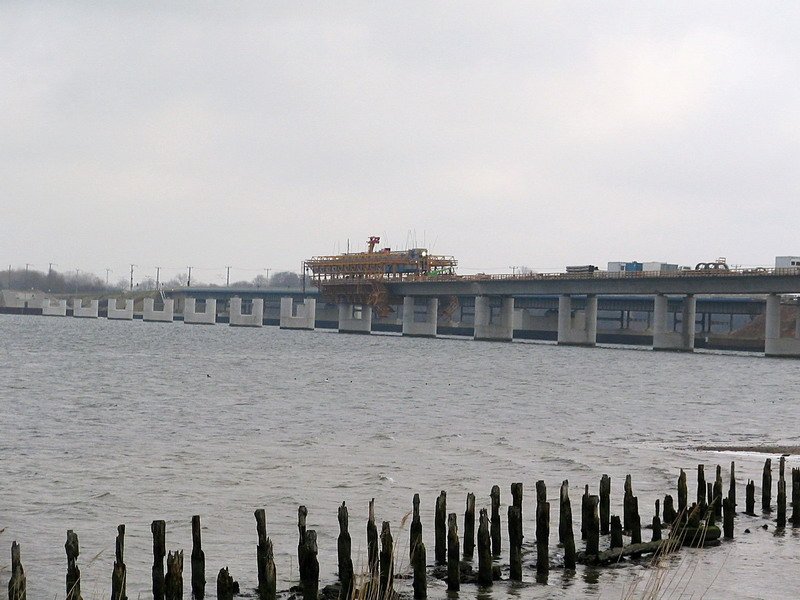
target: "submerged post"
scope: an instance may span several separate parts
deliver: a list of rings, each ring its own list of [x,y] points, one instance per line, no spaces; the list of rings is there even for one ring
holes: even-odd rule
[[[473,557],[475,545],[475,497],[473,493],[468,493],[466,499],[466,506],[464,518],[464,543],[463,554],[464,558],[470,559]]]
[[[731,509],[735,515],[736,507],[736,489],[735,466],[735,462],[731,460],[730,473],[730,477],[728,497],[731,502]]]
[[[21,561],[20,548],[18,543],[14,540],[11,547],[11,576],[8,585],[8,600],[26,600],[26,579]],[[117,600],[115,597],[111,600]]]
[[[778,482],[777,505],[777,528],[784,528],[786,524],[786,482],[784,478],[780,478]]]
[[[413,581],[413,591],[415,599],[422,599],[427,597],[427,588],[426,549],[424,544],[421,539],[414,547],[412,551]]]
[[[153,538],[153,556],[154,560],[152,570],[152,578],[153,596],[154,600],[164,600],[165,594],[165,583],[164,560],[166,555],[165,540],[165,520],[154,520],[151,524],[151,530]]]
[[[258,509],[254,512],[257,525],[257,559],[258,593],[261,600],[274,600],[276,595],[276,570],[274,562],[272,543],[267,535],[266,528],[266,516],[264,508]]]
[[[762,478],[762,512],[767,513],[771,512],[771,494],[772,482],[771,459],[767,458],[763,469]]]
[[[519,507],[511,504],[508,508],[508,522],[509,554],[510,570],[509,579],[516,581],[522,581],[522,576],[521,551],[522,541],[521,515]]]
[[[183,600],[183,580],[182,576],[183,562],[183,551],[177,551],[173,552],[169,552],[167,556],[167,570],[165,578],[165,594],[166,600]]]
[[[301,565],[301,573],[305,573],[301,578],[301,583],[303,590],[303,596],[304,600],[318,600],[319,578],[319,567],[318,556],[317,535],[315,530],[306,530],[304,538],[304,549],[303,553],[304,565]]]
[[[664,499],[663,510],[663,518],[665,524],[672,525],[675,521],[677,517],[673,502],[673,498],[671,495],[667,494]]]
[[[307,578],[307,574],[305,570],[307,563],[305,556],[306,546],[305,542],[306,538],[306,533],[307,509],[304,505],[300,505],[298,509],[298,563],[299,575],[301,582]]]
[[[447,535],[446,531],[447,525],[446,496],[446,491],[442,490],[436,500],[435,509],[435,561],[437,565],[447,565]]]
[[[378,575],[380,566],[379,561],[379,556],[378,535],[375,517],[374,502],[374,498],[372,498],[369,503],[368,513],[367,532],[368,562],[368,568],[371,578],[373,578]]]
[[[611,533],[610,546],[612,549],[617,548],[623,548],[623,531],[621,522],[619,516],[614,515],[611,518],[610,535]]]
[[[65,544],[67,559],[66,592],[66,600],[82,600],[80,585],[81,585],[80,575],[80,571],[77,565],[77,559],[79,555],[79,542],[77,534],[72,530],[67,530],[67,540]]]
[[[706,485],[704,471],[704,464],[698,464],[697,469],[697,502],[698,506],[702,507],[706,506]]]
[[[483,586],[492,586],[492,559],[491,544],[489,528],[489,518],[486,509],[482,508],[479,512],[479,522],[477,538],[478,558],[478,583]]]
[[[713,486],[714,513],[716,519],[722,519],[722,501],[723,497],[722,493],[723,485],[721,473],[721,465],[716,465],[716,477]]]
[[[745,513],[751,516],[755,516],[755,485],[753,480],[748,480],[746,488],[746,508]]]
[[[600,502],[599,506],[600,522],[600,531],[601,535],[606,535],[609,533],[610,523],[610,507],[611,485],[611,479],[607,474],[603,474],[600,481],[599,494]]]
[[[458,591],[460,588],[460,553],[459,540],[457,526],[457,516],[455,512],[448,515],[448,552],[447,585],[449,591]]]
[[[420,498],[418,493],[415,493],[413,499],[413,514],[410,529],[410,542],[409,547],[410,559],[413,563],[414,553],[416,546],[422,543],[422,523],[420,517]]]
[[[338,510],[338,519],[340,530],[337,542],[338,568],[339,580],[341,584],[340,594],[339,596],[340,600],[346,600],[350,598],[354,572],[352,558],[352,541],[349,532],[349,521],[348,510],[344,501]]]
[[[118,527],[118,533],[116,537],[115,548],[115,559],[112,574],[112,589],[111,600],[127,600],[126,591],[126,566],[124,562],[124,547],[125,525],[121,523]]]
[[[623,510],[623,529],[626,531],[630,531],[631,527],[630,515],[628,511],[629,501],[628,499],[633,496],[631,475],[627,473],[625,480],[624,487]]]
[[[629,496],[626,503],[630,517],[630,522],[631,544],[637,544],[642,542],[641,533],[641,521],[638,508],[638,497],[634,496]]]
[[[202,549],[200,516],[195,514],[192,518],[192,530],[191,579],[192,595],[195,600],[203,600],[205,591],[205,557]]]
[[[800,526],[800,469],[796,468],[792,468],[792,512],[791,523],[794,528]]]
[[[587,524],[586,551],[587,556],[596,556],[599,552],[599,517],[598,508],[599,500],[598,496],[590,495],[587,502],[587,516],[588,520]]]
[[[380,598],[389,598],[393,589],[394,567],[393,553],[394,549],[393,537],[391,533],[389,521],[383,521],[380,539],[381,544],[380,559]]]
[[[493,556],[500,556],[501,552],[501,532],[500,507],[500,489],[498,485],[494,485],[491,490],[491,550]]]
[[[733,539],[734,535],[734,515],[733,502],[730,497],[723,499],[723,536],[728,539]]]
[[[238,584],[231,576],[227,567],[220,569],[217,579],[217,600],[233,600],[234,594],[238,594],[239,590]]]
[[[549,571],[549,541],[550,519],[550,504],[547,500],[546,487],[544,480],[539,480],[536,484],[537,499],[536,512],[536,535],[537,557],[536,563],[537,569],[537,573],[544,574]]]
[[[564,550],[564,569],[574,570],[576,565],[576,555],[572,520],[571,505],[568,492],[568,480],[563,480],[560,490],[559,538],[563,546]]]

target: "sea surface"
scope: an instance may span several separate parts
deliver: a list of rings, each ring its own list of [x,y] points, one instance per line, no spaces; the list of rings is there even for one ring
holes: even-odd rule
[[[731,460],[736,460],[739,507],[743,511],[746,478],[755,478],[759,501],[763,458],[776,454],[698,450],[698,446],[800,445],[800,375],[797,362],[730,353],[672,354],[622,347],[572,348],[543,343],[491,343],[460,339],[413,339],[392,335],[361,336],[281,330],[23,316],[0,316],[0,599],[6,594],[12,540],[20,541],[30,600],[64,598],[66,530],[73,529],[80,538],[83,597],[88,600],[109,598],[116,526],[125,523],[129,599],[150,598],[152,554],[151,520],[166,519],[168,550],[185,550],[184,595],[190,597],[191,516],[201,514],[209,595],[214,599],[216,574],[225,565],[247,594],[257,585],[255,509],[265,507],[281,591],[297,583],[297,508],[308,506],[308,526],[318,531],[321,585],[336,581],[337,507],[346,500],[357,572],[365,561],[368,500],[375,498],[377,522],[389,521],[398,547],[398,573],[406,572],[412,494],[421,494],[424,540],[433,563],[433,515],[436,496],[446,489],[449,511],[463,515],[466,492],[475,492],[478,508],[488,505],[491,485],[501,486],[505,550],[507,546],[505,516],[512,482],[524,482],[525,582],[498,582],[489,591],[465,584],[459,594],[448,596],[444,583],[429,577],[430,598],[640,598],[655,589],[659,598],[797,598],[796,575],[800,566],[800,531],[777,532],[768,517],[737,517],[734,541],[706,550],[683,550],[654,568],[647,561],[603,569],[551,570],[547,583],[536,583],[534,569],[535,481],[545,480],[552,509],[550,540],[553,562],[558,565],[562,551],[556,547],[559,485],[568,478],[578,541],[581,492],[587,483],[595,494],[603,472],[612,476],[612,513],[621,515],[624,475],[631,474],[644,524],[652,520],[655,499],[674,492],[680,468],[687,470],[690,500],[695,496],[696,465],[705,463],[707,479],[721,463],[726,489]],[[790,455],[786,470],[800,462]]]

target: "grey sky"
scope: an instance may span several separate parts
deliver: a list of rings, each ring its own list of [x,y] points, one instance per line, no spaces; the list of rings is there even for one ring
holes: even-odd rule
[[[509,271],[512,264],[559,271],[566,265],[623,260],[666,260],[688,265],[722,256],[743,265],[771,264],[777,254],[800,254],[800,35],[800,3],[489,2],[179,3],[38,3],[5,1],[0,8],[0,258],[16,266],[80,268],[124,278],[131,261],[143,272],[194,265],[197,279],[220,283],[225,265],[235,266],[234,278],[251,278],[264,268],[298,270],[302,258],[362,246],[370,234],[380,235],[394,248],[414,241],[458,258],[464,271]]]

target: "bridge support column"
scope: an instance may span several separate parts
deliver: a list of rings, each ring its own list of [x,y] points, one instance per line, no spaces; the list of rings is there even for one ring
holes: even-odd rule
[[[216,299],[206,299],[204,312],[196,312],[196,298],[185,298],[184,303],[183,320],[185,324],[210,324],[212,325],[216,323]]]
[[[107,305],[107,318],[111,320],[132,320],[134,315],[134,299],[125,299],[125,306],[122,310],[117,308],[117,299],[109,297]]]
[[[229,302],[229,325],[241,327],[263,327],[263,308],[264,302],[262,298],[257,298],[252,300],[251,309],[249,313],[242,313],[242,298],[238,297],[232,297]]]
[[[572,316],[572,297],[568,295],[559,296],[558,327],[557,341],[559,345],[586,346],[596,346],[597,320],[597,296],[587,294],[584,313],[582,321],[579,315]]]
[[[67,312],[67,303],[66,299],[57,300],[57,304],[53,305],[51,298],[45,298],[42,303],[42,314],[45,316],[66,316]]]
[[[171,298],[164,300],[164,305],[162,310],[158,311],[154,310],[155,298],[145,298],[143,301],[143,321],[148,322],[172,322],[174,317],[174,300]]]
[[[289,297],[282,297],[280,308],[280,329],[286,329],[315,330],[316,308],[316,299],[310,298],[305,298],[302,304],[294,304],[293,298]]]
[[[370,334],[372,322],[372,307],[368,305],[363,305],[344,303],[339,303],[339,317],[338,332],[343,333]]]
[[[73,317],[80,318],[98,318],[99,310],[99,300],[91,300],[88,306],[84,306],[82,299],[74,298],[72,302],[73,312]]]
[[[403,303],[403,316],[402,335],[413,337],[436,337],[438,317],[438,298],[418,298],[406,296]]]
[[[513,341],[514,297],[499,297],[500,303],[497,302],[498,297],[483,296],[477,296],[475,300],[474,327],[474,340],[503,341]]]
[[[765,352],[765,356],[770,357],[789,357],[800,358],[800,309],[795,319],[795,327],[793,336],[785,337],[781,337],[781,311],[780,296],[776,294],[768,294],[766,303]]]
[[[653,350],[659,350],[693,352],[694,347],[696,312],[696,300],[694,295],[686,295],[683,300],[681,332],[669,331],[667,326],[668,308],[668,297],[662,294],[657,294],[654,300],[653,327]]]

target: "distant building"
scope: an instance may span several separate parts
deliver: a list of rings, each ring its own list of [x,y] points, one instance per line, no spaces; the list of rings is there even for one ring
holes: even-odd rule
[[[800,266],[800,256],[777,256],[775,259],[775,268],[784,268]]]
[[[17,308],[41,308],[43,300],[46,296],[44,292],[36,291],[1,290],[0,293],[0,307]]]
[[[617,261],[608,263],[607,271],[611,272],[653,272],[678,271],[678,264],[659,262],[644,262],[632,261],[626,262]]]

